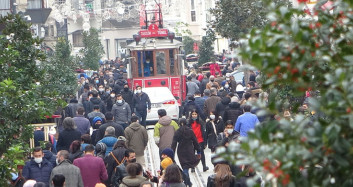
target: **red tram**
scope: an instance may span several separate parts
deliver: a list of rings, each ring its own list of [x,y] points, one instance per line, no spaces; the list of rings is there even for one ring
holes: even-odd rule
[[[143,30],[138,31],[140,32],[132,37],[136,41],[126,46],[130,54],[130,59],[128,67],[128,78],[131,84],[134,88],[139,84],[142,88],[153,87],[168,87],[172,93],[177,98],[179,105],[186,96],[186,85],[184,73],[183,58],[183,54],[181,54],[182,42],[176,39],[174,34],[167,29],[163,29],[162,24],[160,10],[156,10],[159,14],[154,14],[151,24],[148,24],[147,18],[144,22],[146,23]],[[160,16],[158,20],[156,20],[156,16]]]

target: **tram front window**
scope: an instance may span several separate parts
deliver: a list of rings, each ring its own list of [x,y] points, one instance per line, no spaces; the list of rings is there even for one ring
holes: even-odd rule
[[[164,52],[158,52],[156,53],[157,69],[157,74],[166,74],[166,69],[165,54]]]
[[[139,72],[138,75],[140,77],[142,77],[141,72],[142,72],[141,69],[143,69],[143,76],[146,77],[153,76],[155,75],[154,70],[153,56],[153,52],[151,51],[145,51],[143,52],[138,52],[138,72]]]

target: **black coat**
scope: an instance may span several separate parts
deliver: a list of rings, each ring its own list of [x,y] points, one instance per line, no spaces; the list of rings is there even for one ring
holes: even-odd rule
[[[226,108],[227,108],[231,100],[229,97],[226,97],[222,98],[222,100],[216,104],[216,109],[214,109],[218,112],[219,116],[223,116],[224,113]]]
[[[59,133],[59,135],[57,143],[57,148],[56,146],[57,151],[64,150],[70,151],[69,150],[69,148],[71,144],[74,140],[81,140],[81,133],[79,131],[75,130],[70,130],[64,129],[63,131]]]
[[[130,106],[130,107],[132,106],[133,94],[134,93],[130,90],[127,91],[123,90],[122,89],[121,94],[122,96],[126,103],[127,102]]]
[[[216,187],[215,180],[215,178],[216,174],[212,174],[214,175],[210,175],[208,178],[207,183],[207,187]],[[239,186],[235,184],[237,184],[236,179],[233,175],[230,180],[229,186],[226,187],[234,187]],[[222,187],[221,185],[220,187]]]
[[[189,113],[194,109],[196,109],[197,113],[200,115],[201,119],[205,120],[206,117],[205,116],[203,112],[202,108],[199,107],[195,102],[196,101],[189,100],[185,105],[183,111],[183,113],[181,114],[185,115],[186,120],[187,119],[189,118],[191,114]]]
[[[116,158],[119,162],[123,163],[125,158],[125,152],[126,148],[122,147],[117,147],[119,148],[114,149],[109,155],[105,157],[104,161],[106,166],[108,175],[108,179],[105,183],[106,185],[110,185],[111,183],[111,178],[115,168],[119,165],[118,164],[115,159]],[[115,158],[112,156],[113,154],[115,157]]]
[[[71,162],[72,163],[73,163],[75,159],[79,158],[84,156],[84,155],[83,151],[79,150],[75,153],[69,153],[69,159]]]
[[[117,137],[121,136],[125,136],[124,132],[124,128],[120,125],[116,123],[113,121],[107,121],[106,123],[100,126],[98,130],[94,131],[97,132],[94,134],[96,134],[95,138],[95,142],[92,141],[92,143],[96,144],[97,142],[103,138],[104,138],[106,128],[110,126],[114,127],[115,131],[115,136]]]
[[[181,126],[175,133],[171,147],[175,153],[177,143],[179,143],[177,153],[181,167],[184,169],[191,168],[193,168],[197,166],[200,160],[195,156],[195,150],[200,153],[201,149],[195,135],[190,127],[186,126]]]
[[[222,119],[220,118],[215,122],[216,132],[218,134],[215,134],[211,120],[206,123],[206,133],[205,138],[209,148],[212,150],[214,150],[217,145],[217,135],[222,132],[223,132],[224,128],[224,124]]]
[[[85,111],[87,114],[93,111],[94,110],[94,106],[97,105],[99,106],[100,110],[100,112],[104,114],[106,113],[106,109],[105,104],[100,98],[96,97],[92,97],[89,102],[88,105],[87,111]]]
[[[223,119],[225,123],[227,120],[231,120],[234,125],[236,121],[239,116],[243,114],[243,113],[240,108],[239,109],[240,104],[235,102],[233,102],[228,105],[230,106],[226,108],[224,113],[223,115]]]

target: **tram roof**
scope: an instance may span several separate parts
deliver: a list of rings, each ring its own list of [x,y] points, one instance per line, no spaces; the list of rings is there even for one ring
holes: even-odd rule
[[[135,41],[125,47],[128,49],[133,50],[145,50],[164,49],[171,49],[178,48],[181,46],[183,46],[182,42],[179,41],[175,39],[174,39],[172,44],[170,39],[148,38],[142,38],[140,42],[139,42],[137,46]]]

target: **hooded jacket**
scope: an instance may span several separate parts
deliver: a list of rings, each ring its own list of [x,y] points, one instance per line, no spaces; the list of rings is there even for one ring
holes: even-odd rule
[[[105,136],[105,137],[97,142],[98,143],[102,143],[106,144],[107,149],[106,147],[105,157],[106,156],[110,155],[109,154],[113,149],[114,144],[116,143],[118,139],[116,137],[112,136]]]
[[[56,165],[56,155],[54,155],[51,151],[47,150],[43,150],[44,156],[44,158],[48,160],[52,165],[54,168]]]
[[[139,187],[142,182],[148,181],[148,179],[140,175],[138,175],[135,177],[127,176],[123,178],[122,183],[118,186],[121,187]]]
[[[156,143],[159,148],[160,152],[166,148],[171,148],[172,140],[176,130],[180,129],[179,128],[178,124],[168,116],[162,116],[156,124],[154,128],[154,135],[156,142]]]
[[[240,108],[240,104],[236,102],[231,102],[227,108],[226,108],[224,112],[223,117],[224,122],[228,121],[226,120],[231,120],[234,125],[236,121],[239,116],[243,114],[243,113]]]
[[[228,107],[229,104],[231,100],[229,97],[223,97],[220,102],[219,101],[216,105],[215,111],[216,110],[220,116],[224,116],[223,115],[225,111],[226,107]]]
[[[144,155],[144,151],[146,147],[148,142],[148,138],[147,131],[143,126],[138,123],[134,122],[135,123],[131,123],[125,130],[125,135],[126,141],[125,143],[127,147],[135,151],[136,156],[142,156]]]
[[[106,108],[104,103],[100,98],[96,97],[92,97],[89,102],[88,104],[88,108],[87,111],[84,112],[87,114],[93,111],[95,105],[98,105],[100,109],[100,112],[104,114],[106,113]]]
[[[113,106],[112,108],[112,112],[114,117],[114,121],[118,124],[120,124],[129,123],[131,120],[131,110],[130,105],[123,100],[122,103],[120,103],[116,102]]]

